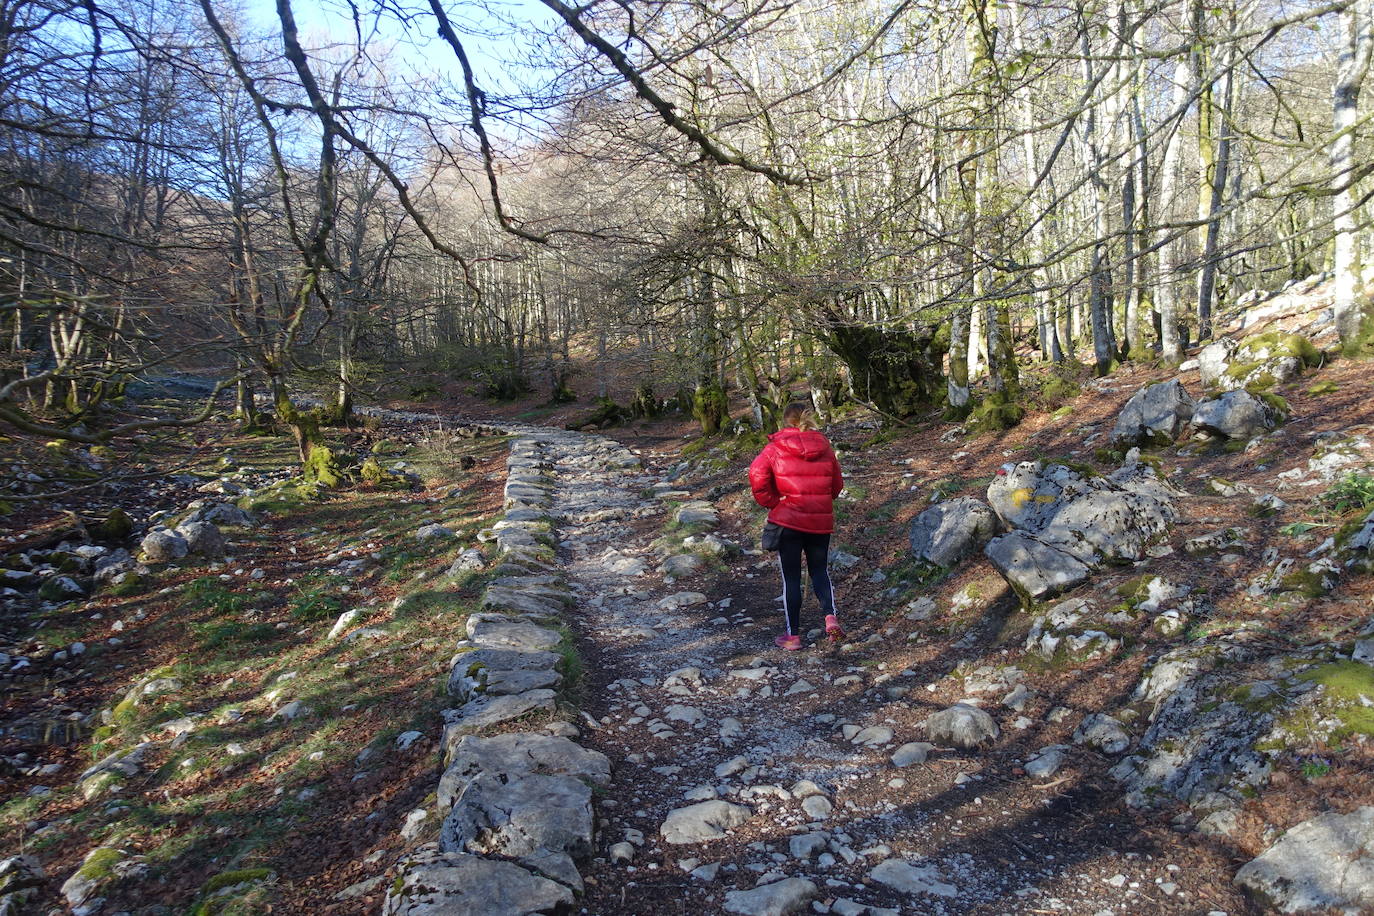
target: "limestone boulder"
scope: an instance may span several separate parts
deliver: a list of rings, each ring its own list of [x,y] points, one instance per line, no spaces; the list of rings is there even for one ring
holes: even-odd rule
[[[1374,807],[1362,806],[1346,814],[1330,812],[1304,822],[1289,830],[1269,849],[1242,867],[1234,881],[1264,906],[1285,913],[1341,911],[1348,912],[1366,912],[1374,909]]]
[[[741,916],[785,916],[805,910],[810,902],[818,896],[819,891],[816,883],[803,878],[795,877],[777,881],[748,890],[726,892],[724,912]]]
[[[571,776],[598,785],[607,785],[610,781],[610,761],[603,753],[583,748],[566,738],[530,733],[509,733],[486,738],[465,736],[455,743],[447,757],[448,764],[440,781],[438,792],[438,804],[441,811],[450,809],[467,784],[484,773],[508,779],[534,774]]]
[[[919,559],[939,567],[950,568],[974,551],[983,547],[996,532],[998,519],[986,504],[972,497],[962,497],[938,503],[923,512],[912,522],[909,537],[912,554]]]
[[[1110,437],[1114,444],[1127,447],[1141,445],[1168,445],[1176,440],[1192,417],[1196,403],[1179,381],[1175,379],[1141,388],[1125,403]]]
[[[1003,466],[988,488],[988,504],[1011,531],[990,541],[984,551],[997,569],[1022,596],[1036,599],[1058,594],[1081,583],[1104,563],[1144,560],[1149,547],[1164,534],[1177,518],[1174,489],[1156,476],[1152,467],[1132,460],[1110,475],[1101,477],[1086,476],[1065,466],[1028,462]]]
[[[189,547],[184,536],[175,531],[163,528],[155,528],[144,537],[140,545],[140,550],[143,558],[147,563],[161,564],[185,557],[189,551]]]
[[[188,553],[208,557],[219,557],[225,554],[227,546],[225,537],[217,526],[210,522],[198,521],[184,523],[175,530],[186,542]]]
[[[516,858],[533,855],[542,850],[578,858],[588,855],[592,848],[593,819],[590,787],[579,779],[566,775],[530,773],[507,779],[481,772],[462,787],[442,825],[439,842],[441,851],[507,856]]]
[[[1245,390],[1228,391],[1220,397],[1200,403],[1193,415],[1193,425],[1203,431],[1230,439],[1248,439],[1272,430],[1284,420],[1284,414],[1279,408]]]

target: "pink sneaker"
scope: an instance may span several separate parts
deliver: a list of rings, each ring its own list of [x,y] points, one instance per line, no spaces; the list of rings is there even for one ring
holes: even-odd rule
[[[800,636],[792,635],[780,635],[775,637],[774,642],[780,648],[789,651],[797,651],[803,648]]]
[[[837,641],[844,638],[846,634],[835,615],[827,615],[825,618],[825,632],[828,638],[833,641]]]

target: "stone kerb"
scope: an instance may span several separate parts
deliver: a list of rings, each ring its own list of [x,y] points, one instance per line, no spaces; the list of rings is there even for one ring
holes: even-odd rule
[[[443,775],[437,805],[442,824],[438,844],[428,844],[401,862],[382,908],[387,916],[451,913],[514,914],[542,912],[571,903],[584,887],[575,862],[592,851],[593,825],[590,784],[609,783],[610,760],[567,739],[577,731],[565,722],[540,731],[518,731],[483,737],[484,731],[536,712],[553,713],[562,676],[558,669],[567,637],[559,625],[573,595],[553,574],[554,447],[563,439],[529,432],[511,441],[503,518],[493,529],[501,575],[484,592],[481,612],[468,617],[467,636],[453,661],[446,688],[458,707],[445,711]]]

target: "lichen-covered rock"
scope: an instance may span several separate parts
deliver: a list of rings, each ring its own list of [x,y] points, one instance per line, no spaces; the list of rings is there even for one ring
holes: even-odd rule
[[[922,512],[912,523],[909,537],[912,554],[917,558],[933,565],[946,568],[952,567],[969,554],[983,546],[996,533],[997,519],[991,509],[981,501],[971,497],[961,497],[939,503]]]
[[[590,854],[593,826],[590,786],[578,779],[568,775],[528,773],[506,779],[483,772],[463,785],[442,825],[439,843],[441,851],[499,855],[519,858],[544,850],[577,858]]]
[[[1265,906],[1284,913],[1337,910],[1366,912],[1374,908],[1374,807],[1362,806],[1347,814],[1327,813],[1299,824],[1288,831],[1269,849],[1242,867],[1234,881]]]
[[[1063,592],[1086,580],[1094,569],[1107,562],[1144,560],[1150,547],[1177,518],[1173,488],[1157,477],[1150,466],[1132,461],[1107,477],[1087,477],[1064,466],[1025,462],[1002,467],[988,489],[988,502],[1003,522],[1015,530],[991,540],[984,551],[997,569],[1022,596],[1036,599]]]
[[[446,759],[448,765],[440,781],[438,792],[438,805],[441,812],[446,812],[460,795],[464,786],[480,775],[487,774],[508,779],[533,774],[571,776],[598,785],[607,785],[610,780],[610,761],[603,753],[583,748],[566,738],[528,733],[509,733],[486,738],[464,736],[452,746]]]
[[[1112,655],[1122,647],[1121,639],[1093,626],[1099,616],[1099,609],[1094,602],[1082,598],[1066,600],[1034,618],[1024,646],[1027,651],[1048,660],[1058,658],[1079,662]]]
[[[1264,785],[1271,767],[1267,755],[1260,749],[1281,711],[1293,700],[1288,693],[1238,678],[1239,664],[1254,659],[1256,650],[1237,643],[1223,642],[1182,647],[1167,655],[1151,669],[1134,694],[1133,701],[1147,710],[1152,723],[1141,739],[1137,751],[1113,768],[1112,774],[1126,786],[1128,803],[1136,807],[1157,804],[1172,796],[1189,804],[1223,790],[1237,792],[1244,786]],[[1295,695],[1311,688],[1293,683],[1291,690]]]
[[[1209,433],[1231,439],[1246,440],[1274,429],[1283,421],[1285,415],[1278,407],[1245,390],[1229,391],[1217,398],[1200,403],[1191,418],[1194,426]]]
[[[399,875],[387,893],[383,906],[383,916],[526,916],[530,914],[551,913],[574,904],[574,894],[568,887],[535,874],[513,863],[487,859],[464,853],[446,853],[431,847],[422,849],[398,865]]]
[[[1198,367],[1203,387],[1212,388],[1219,385],[1236,351],[1237,345],[1233,339],[1223,337],[1203,347],[1198,356]]]
[[[0,861],[0,916],[18,916],[27,911],[27,905],[45,884],[46,875],[38,860],[30,855],[16,855]]]
[[[252,514],[230,503],[215,501],[200,501],[191,504],[192,512],[182,520],[182,525],[198,522],[204,522],[226,527],[250,527],[256,524],[256,520]]]
[[[937,745],[954,747],[971,750],[993,742],[1000,736],[1000,730],[995,721],[986,711],[966,703],[958,703],[946,709],[935,713],[927,719],[925,726],[929,739]]]
[[[1128,748],[1130,743],[1130,737],[1118,719],[1107,715],[1095,713],[1087,716],[1076,730],[1073,737],[1075,743],[1084,744],[1111,755],[1120,754]]]
[[[1195,401],[1179,381],[1175,379],[1141,388],[1125,404],[1111,434],[1112,443],[1124,446],[1173,444],[1193,415]]]
[[[448,682],[448,693],[466,701],[482,695],[520,694],[528,690],[557,687],[563,678],[556,669],[562,659],[556,652],[485,648],[459,654],[454,659]]]

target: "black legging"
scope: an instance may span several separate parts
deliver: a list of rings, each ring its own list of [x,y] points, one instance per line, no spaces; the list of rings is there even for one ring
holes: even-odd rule
[[[788,635],[800,635],[800,611],[802,602],[801,561],[804,552],[813,588],[825,614],[835,614],[833,589],[828,572],[828,554],[830,534],[808,533],[782,527],[778,552],[784,587],[784,608]]]

